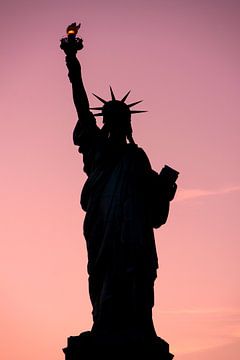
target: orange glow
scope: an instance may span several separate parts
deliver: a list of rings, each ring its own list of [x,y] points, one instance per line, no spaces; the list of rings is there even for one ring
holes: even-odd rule
[[[73,23],[69,25],[66,30],[67,34],[70,35],[72,34],[75,35],[77,34],[79,29],[81,25],[79,22],[78,26],[76,23]]]

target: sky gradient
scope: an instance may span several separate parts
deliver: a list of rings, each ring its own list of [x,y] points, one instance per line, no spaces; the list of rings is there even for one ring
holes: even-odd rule
[[[88,296],[86,266],[87,256],[82,230],[84,214],[79,205],[80,192],[86,178],[82,168],[82,159],[72,142],[72,131],[77,119],[64,61],[64,53],[59,49],[60,38],[65,35],[66,26],[73,21],[82,23],[80,34],[83,38],[84,48],[78,55],[82,65],[83,76],[91,106],[98,106],[99,102],[91,95],[92,91],[106,99],[110,98],[109,84],[119,99],[130,89],[129,102],[144,100],[136,109],[145,109],[147,113],[133,116],[134,139],[146,152],[154,169],[159,171],[165,163],[180,171],[177,196],[171,205],[171,211],[167,224],[155,232],[160,267],[155,287],[154,322],[158,335],[170,343],[170,349],[178,360],[235,360],[240,357],[240,325],[239,250],[240,172],[239,168],[240,68],[240,2],[232,0],[131,0],[118,2],[112,1],[12,1],[1,4],[0,112],[1,156],[1,245],[0,260],[1,294],[0,298],[1,332],[0,357],[4,360],[58,360],[65,359],[61,349],[66,346],[67,337],[91,328],[91,309]]]

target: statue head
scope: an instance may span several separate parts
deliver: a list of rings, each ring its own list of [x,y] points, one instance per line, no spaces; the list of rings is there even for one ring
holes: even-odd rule
[[[131,110],[131,107],[143,101],[141,100],[130,104],[126,104],[125,101],[129,95],[130,91],[120,100],[116,100],[115,96],[111,87],[110,88],[111,96],[111,100],[107,101],[94,94],[93,95],[97,98],[103,103],[103,107],[91,108],[94,110],[101,110],[101,112],[93,115],[96,116],[102,116],[104,125],[102,129],[106,133],[108,137],[116,139],[121,138],[128,138],[129,142],[134,143],[132,136],[131,118],[131,114],[146,112],[142,110]]]

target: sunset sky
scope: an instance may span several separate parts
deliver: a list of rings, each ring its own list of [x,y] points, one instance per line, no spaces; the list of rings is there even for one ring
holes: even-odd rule
[[[240,287],[239,283],[240,257],[240,228],[239,224],[240,202],[240,121],[240,1],[236,0],[102,0],[42,1],[9,0],[0,4],[1,45],[0,68],[1,199],[0,304],[1,325],[0,358],[4,360],[64,360],[62,348],[66,346],[67,337],[89,329],[92,323],[86,271],[87,255],[82,230],[84,214],[79,204],[79,196],[86,177],[83,171],[82,157],[72,143],[72,131],[77,119],[72,100],[64,56],[59,46],[67,25],[73,22],[81,22],[80,34],[84,42],[84,48],[78,55],[82,65],[84,81],[91,106],[100,106],[92,92],[110,100],[109,85],[113,87],[117,98],[123,97],[130,88],[129,102],[145,100],[135,108],[147,110],[147,113],[133,115],[134,140],[145,150],[151,161],[152,167],[158,172],[166,163],[180,172],[177,195],[172,203],[168,223],[155,232],[160,266],[155,288],[154,322],[158,335],[167,341],[176,360],[235,360],[240,358]]]

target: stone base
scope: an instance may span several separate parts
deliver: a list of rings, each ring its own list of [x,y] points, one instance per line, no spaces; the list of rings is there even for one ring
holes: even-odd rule
[[[150,343],[145,344],[141,343],[140,344],[122,345],[110,345],[112,344],[104,345],[100,344],[99,341],[92,336],[91,332],[85,332],[77,336],[70,336],[68,339],[68,343],[67,347],[63,349],[65,356],[65,360],[90,360],[96,358],[103,358],[104,360],[108,359],[116,360],[114,359],[135,360],[144,358],[148,360],[169,360],[173,359],[174,355],[169,352],[169,344],[165,341],[159,337],[157,337]]]

